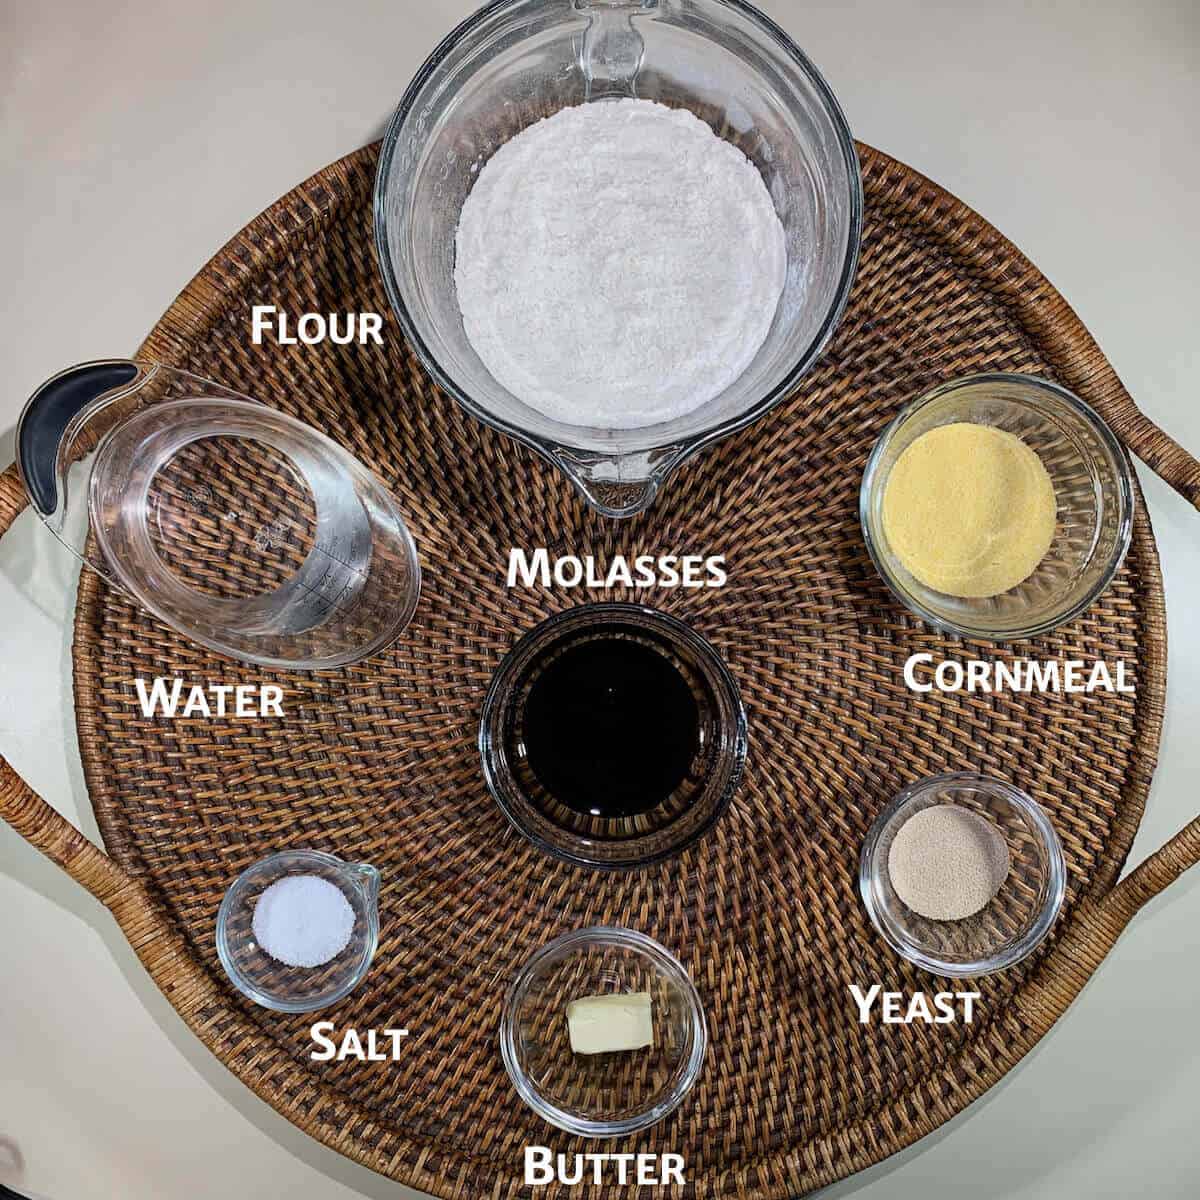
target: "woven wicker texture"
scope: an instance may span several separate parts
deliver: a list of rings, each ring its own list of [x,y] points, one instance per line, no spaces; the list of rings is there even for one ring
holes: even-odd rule
[[[957,374],[1000,369],[1044,374],[1081,393],[1126,434],[1140,418],[1095,346],[1048,283],[992,228],[911,170],[864,146],[866,236],[850,309],[828,352],[791,401],[680,469],[648,514],[625,523],[601,520],[535,455],[473,421],[432,387],[389,316],[384,347],[249,346],[250,304],[271,302],[290,312],[387,311],[369,229],[375,148],[349,155],[283,199],[216,256],[155,328],[140,354],[221,381],[323,428],[377,472],[397,495],[420,551],[425,587],[414,622],[394,648],[352,668],[323,674],[275,674],[223,661],[163,627],[87,572],[81,583],[74,654],[78,723],[88,784],[112,864],[74,841],[11,784],[6,816],[113,906],[137,952],[196,1031],[257,1092],[313,1135],[392,1177],[447,1198],[518,1195],[523,1145],[588,1148],[543,1124],[520,1104],[500,1064],[496,1030],[505,982],[533,950],[563,931],[593,923],[625,924],[654,936],[681,957],[701,992],[712,1038],[700,1083],[668,1121],[618,1147],[683,1151],[694,1196],[792,1196],[874,1162],[934,1128],[998,1079],[1060,1015],[1138,906],[1195,858],[1194,828],[1128,889],[1110,894],[1140,818],[1157,750],[1165,681],[1164,613],[1155,544],[1140,502],[1132,550],[1114,586],[1089,612],[1054,634],[1012,648],[965,644],[928,630],[899,608],[871,567],[859,532],[856,489],[871,444],[904,401]],[[743,784],[714,832],[679,859],[628,875],[583,871],[541,856],[510,830],[483,785],[475,739],[484,689],[503,655],[523,632],[562,607],[598,598],[643,600],[691,623],[725,656],[749,712],[750,750]],[[848,984],[915,990],[936,984],[892,954],[870,927],[856,893],[857,854],[871,820],[895,790],[929,773],[966,768],[1001,776],[1028,791],[1051,813],[1070,872],[1067,905],[1050,946],[1027,964],[985,980],[974,1026],[859,1026]],[[382,870],[380,951],[363,986],[324,1016],[344,1029],[405,1025],[413,1032],[398,1063],[311,1063],[310,1017],[277,1015],[245,1003],[223,977],[214,950],[214,916],[225,887],[255,858],[286,847],[317,847]],[[1131,695],[912,695],[900,672],[911,652],[1126,660],[1139,688]],[[597,594],[505,588],[510,546],[579,554],[726,554],[730,582],[722,589]],[[280,682],[285,690],[283,721],[144,719],[132,681],[162,675],[223,682]],[[1143,422],[1138,448],[1161,469],[1179,450]],[[254,557],[234,555],[213,592],[238,595]],[[1197,488],[1187,456],[1172,474],[1181,491]],[[583,1186],[573,1196],[619,1194]]]

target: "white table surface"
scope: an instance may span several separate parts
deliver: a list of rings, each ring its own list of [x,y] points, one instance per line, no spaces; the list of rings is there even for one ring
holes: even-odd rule
[[[203,261],[254,215],[314,170],[377,136],[410,75],[433,45],[471,6],[468,0],[174,4],[57,2],[0,6],[0,263],[3,354],[9,381],[0,396],[0,459],[12,460],[12,428],[26,395],[49,374],[77,360],[130,353]],[[763,5],[809,52],[839,95],[856,135],[914,165],[978,209],[1032,258],[1075,306],[1146,413],[1200,452],[1199,251],[1200,8],[1191,0],[1020,3],[895,0],[808,4],[766,0]],[[309,1140],[251,1094],[190,1034],[141,969],[103,908],[1,825],[0,880],[4,964],[0,987],[0,1181],[53,1200],[177,1200],[225,1195],[285,1200],[413,1195]],[[1200,985],[1200,872],[1193,873],[1140,916],[1064,1020],[999,1088],[919,1146],[830,1191],[862,1200],[959,1198],[968,1182],[978,1200],[1071,1200],[1076,1197],[1194,1197],[1200,1190],[1200,1049],[1193,994]],[[75,586],[70,564],[26,513],[0,551],[0,748],[53,805],[97,837],[80,771],[70,691],[69,623]],[[1160,766],[1131,862],[1157,847],[1200,808],[1200,625],[1193,610],[1200,583],[1200,518],[1146,470],[1141,471],[1166,575],[1170,638],[1169,695]]]

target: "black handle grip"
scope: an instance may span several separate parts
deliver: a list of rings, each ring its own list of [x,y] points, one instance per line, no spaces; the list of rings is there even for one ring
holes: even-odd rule
[[[87,405],[110,390],[129,384],[138,374],[138,365],[130,360],[111,359],[80,364],[64,370],[43,384],[28,401],[18,423],[17,438],[17,459],[19,471],[34,504],[44,515],[51,515],[57,506],[56,463],[60,442],[69,422]]]

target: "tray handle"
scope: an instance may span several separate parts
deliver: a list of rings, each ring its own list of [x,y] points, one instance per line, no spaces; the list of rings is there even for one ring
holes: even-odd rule
[[[149,899],[141,885],[35,792],[0,753],[0,816],[28,842],[52,860],[113,912],[129,904],[149,904]],[[0,475],[0,538],[30,502],[14,463]]]
[[[1117,437],[1163,480],[1194,507],[1200,510],[1200,462],[1142,412],[1123,386],[1117,393],[1108,416]],[[1172,883],[1187,869],[1200,861],[1200,820],[1199,816],[1137,867],[1106,895],[1100,905],[1108,915],[1127,923],[1139,909]]]
[[[1023,1020],[1040,1035],[1045,1033],[1081,992],[1138,911],[1200,860],[1200,816],[1144,861],[1100,899],[1085,901],[1056,947],[1057,970],[1052,974],[1042,971],[1036,972],[1030,986],[1022,991],[1014,1003]]]
[[[1200,462],[1142,412],[1124,389],[1120,388],[1104,409],[1105,418],[1124,445],[1194,507],[1200,510]]]

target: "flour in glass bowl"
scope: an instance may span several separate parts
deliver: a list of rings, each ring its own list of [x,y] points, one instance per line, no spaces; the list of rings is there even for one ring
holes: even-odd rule
[[[745,155],[690,112],[643,100],[621,99],[568,107],[520,132],[486,162],[463,206],[456,235],[455,282],[466,335],[489,372],[515,397],[550,418],[574,425],[626,430],[679,418],[721,393],[743,373],[766,339],[784,286],[786,262],[785,234],[763,179]]]

